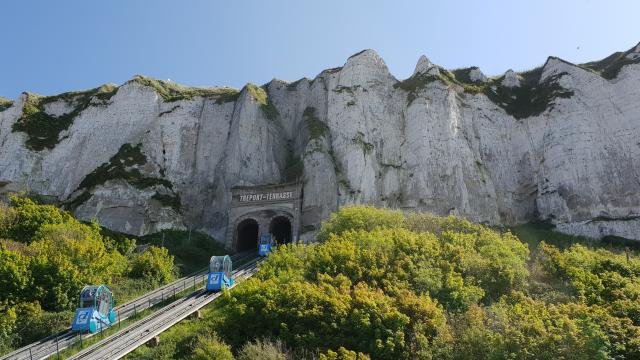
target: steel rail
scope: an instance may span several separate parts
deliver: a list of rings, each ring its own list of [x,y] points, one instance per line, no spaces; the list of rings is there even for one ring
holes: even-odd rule
[[[133,316],[170,298],[183,291],[192,287],[196,291],[196,286],[205,281],[208,273],[208,268],[204,268],[168,284],[162,286],[124,304],[114,307],[117,315],[118,324],[123,321]],[[75,332],[70,328],[42,339],[18,349],[1,357],[0,360],[42,360],[54,355],[80,341],[96,335],[94,334],[83,334]],[[254,255],[254,252],[242,252],[231,256],[232,260],[236,262],[244,261]]]
[[[95,360],[104,359],[115,360],[123,357],[161,333],[221,296],[222,292],[211,293],[204,290],[200,290],[185,298],[179,299],[141,320],[87,348],[69,358],[75,360],[88,359]],[[254,274],[261,259],[257,257],[234,271],[234,277],[238,280],[246,279]]]

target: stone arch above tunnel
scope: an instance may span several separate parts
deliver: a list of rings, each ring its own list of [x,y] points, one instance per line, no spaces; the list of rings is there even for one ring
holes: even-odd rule
[[[284,184],[249,187],[237,187],[232,189],[232,201],[229,216],[225,246],[228,250],[237,251],[246,251],[255,249],[252,242],[249,250],[249,241],[253,241],[253,231],[250,236],[245,226],[253,220],[258,226],[258,239],[261,235],[276,232],[276,238],[281,243],[298,242],[300,230],[300,218],[302,198],[302,183],[287,183]]]

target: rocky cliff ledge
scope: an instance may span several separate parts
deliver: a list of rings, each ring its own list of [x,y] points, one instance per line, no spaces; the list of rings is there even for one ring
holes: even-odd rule
[[[462,216],[490,224],[511,224],[539,220],[552,221],[560,231],[598,238],[609,234],[640,240],[640,45],[597,62],[575,65],[551,56],[542,67],[521,73],[510,71],[499,77],[486,77],[478,67],[448,71],[421,57],[412,77],[399,81],[391,75],[383,60],[371,49],[351,56],[343,67],[325,70],[312,80],[305,78],[292,83],[274,80],[263,86],[249,85],[240,90],[225,88],[191,88],[138,76],[120,86],[106,85],[96,89],[44,97],[26,92],[14,101],[0,98],[0,192],[27,189],[57,198],[82,219],[96,218],[112,229],[140,235],[166,228],[185,227],[204,230],[221,239],[226,227],[230,188],[240,185],[270,184],[299,179],[304,183],[303,228],[311,233],[330,212],[343,205],[357,203]]]

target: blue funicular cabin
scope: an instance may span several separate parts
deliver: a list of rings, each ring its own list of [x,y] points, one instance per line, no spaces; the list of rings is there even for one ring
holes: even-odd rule
[[[76,312],[72,325],[72,330],[77,331],[87,331],[94,333],[102,330],[107,327],[111,326],[116,320],[116,315],[113,309],[114,305],[113,295],[110,289],[105,285],[88,285],[83,288],[80,294],[79,306]]]
[[[209,269],[209,274],[206,289],[209,291],[215,291],[232,287],[234,283],[234,279],[232,277],[232,263],[231,258],[227,255],[222,256],[212,256],[210,260]]]
[[[261,256],[266,256],[272,251],[273,243],[273,235],[271,234],[262,234],[259,241],[258,254]]]

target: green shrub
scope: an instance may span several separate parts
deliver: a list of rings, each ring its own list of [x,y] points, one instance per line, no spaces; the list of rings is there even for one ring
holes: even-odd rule
[[[5,219],[9,216],[15,217],[6,228],[5,233],[9,238],[27,243],[31,242],[34,238],[35,234],[41,226],[51,224],[60,224],[68,222],[72,220],[72,216],[67,212],[60,209],[52,205],[38,205],[29,198],[12,195],[10,198],[13,211],[8,211],[6,214],[13,212],[13,215],[5,215]]]
[[[548,304],[530,299],[520,294],[516,294],[512,297],[506,298],[487,308],[473,307],[464,315],[464,319],[456,324],[457,328],[455,350],[452,354],[455,359],[586,359],[609,359],[608,340],[606,334],[595,321],[589,318],[588,313],[577,314],[569,308],[561,305]]]
[[[222,360],[233,360],[234,358],[230,346],[223,343],[215,333],[213,334],[204,334],[198,335],[190,358],[194,360],[207,360],[211,359]],[[267,356],[263,359],[269,359]]]
[[[625,52],[617,52],[601,60],[587,63],[580,66],[596,72],[606,79],[615,79],[623,67],[627,65],[640,63],[640,56],[633,59],[626,57],[635,50],[635,47]]]
[[[255,340],[246,343],[239,352],[237,358],[239,360],[286,360],[293,359],[288,353],[284,345],[281,341]]]
[[[367,355],[362,353],[357,353],[353,351],[343,348],[345,347],[341,347],[336,351],[328,350],[324,353],[320,355],[319,359],[322,360],[368,360],[371,358]]]
[[[268,93],[266,89],[249,83],[246,87],[249,93],[256,101],[259,105],[261,110],[266,118],[270,120],[275,120],[279,115],[277,110],[271,101],[269,97]]]
[[[167,283],[174,279],[174,273],[173,257],[166,248],[151,246],[143,253],[134,257],[131,266],[130,275],[133,277],[144,278],[157,284],[162,284]]]
[[[28,265],[28,259],[16,252],[7,249],[4,244],[0,243],[0,302],[6,301],[13,304],[22,298],[27,287],[30,284],[31,276]]]
[[[309,131],[309,139],[318,139],[325,136],[329,133],[329,128],[324,122],[320,121],[316,114],[316,109],[313,107],[306,107],[303,113],[303,119]]]
[[[174,257],[174,261],[183,276],[199,270],[208,265],[211,256],[216,255],[223,255],[227,253],[223,246],[217,240],[206,234],[196,231],[191,232],[182,230],[164,230],[160,232],[143,236],[138,240],[142,244],[152,244],[159,247],[165,247]]]
[[[145,165],[148,160],[141,150],[141,144],[134,145],[128,144],[124,144],[112,158],[108,162],[101,165],[83,179],[77,189],[91,189],[106,182],[106,181],[116,179],[123,179],[136,188],[142,189],[154,186],[164,186],[171,189],[173,185],[168,181],[164,179],[147,177],[143,175],[137,167]]]
[[[52,149],[59,141],[59,134],[63,131],[69,128],[73,121],[80,113],[93,104],[99,104],[108,100],[117,91],[117,87],[113,85],[108,84],[97,88],[85,91],[64,93],[59,95],[44,97],[39,96],[35,94],[26,93],[27,98],[24,104],[22,115],[12,126],[12,132],[23,132],[27,134],[26,146],[32,150],[37,151],[41,151],[45,149]],[[59,101],[64,101],[68,104],[73,106],[72,110],[67,113],[56,117],[45,112],[45,105]],[[94,100],[98,102],[93,103]]]
[[[215,100],[217,104],[236,101],[239,95],[239,90],[225,87],[206,88],[186,87],[172,82],[153,79],[141,75],[137,75],[130,81],[153,88],[158,95],[160,95],[165,102],[173,102],[183,100],[191,100],[196,97],[202,97]]]
[[[1,112],[7,109],[13,105],[13,101],[10,100],[3,97],[0,97],[0,112]]]
[[[403,214],[399,211],[393,211],[367,206],[350,206],[344,207],[332,214],[329,220],[323,223],[320,231],[317,236],[317,240],[324,241],[328,239],[331,234],[339,235],[348,230],[365,230],[369,231],[379,227],[401,227],[404,220]]]

